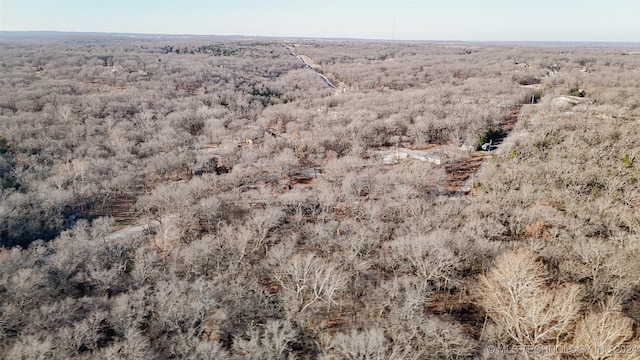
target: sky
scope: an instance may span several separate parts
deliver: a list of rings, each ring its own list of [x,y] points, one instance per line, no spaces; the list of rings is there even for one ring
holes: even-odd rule
[[[0,0],[0,31],[56,31],[223,35],[416,40],[467,41],[571,41],[640,42],[640,0],[427,0],[423,1],[413,0],[326,0],[124,0]]]

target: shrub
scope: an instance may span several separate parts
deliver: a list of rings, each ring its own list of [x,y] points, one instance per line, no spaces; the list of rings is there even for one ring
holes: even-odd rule
[[[586,94],[584,90],[580,88],[576,87],[572,87],[571,89],[570,87],[569,93],[571,96],[584,97],[586,96]]]
[[[494,142],[504,136],[504,133],[502,129],[498,129],[493,127],[488,127],[479,137],[476,144],[477,149],[479,150],[483,144],[491,142]]]
[[[534,91],[536,92],[531,92],[526,94],[521,100],[521,104],[525,105],[528,104],[534,104],[539,103],[540,99],[541,99],[542,93],[539,91]]]
[[[11,151],[11,147],[9,142],[2,136],[0,136],[0,155],[6,154],[7,153]]]
[[[517,83],[524,86],[525,85],[532,85],[541,83],[541,79],[537,77],[530,75],[528,76],[526,76],[516,79]]]

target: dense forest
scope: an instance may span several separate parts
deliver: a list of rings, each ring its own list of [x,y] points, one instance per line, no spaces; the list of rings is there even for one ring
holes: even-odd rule
[[[137,38],[118,36],[62,35],[41,40],[0,38],[0,334],[0,358],[17,359],[624,359],[640,357],[640,142],[640,54],[620,47],[555,46],[203,38]]]

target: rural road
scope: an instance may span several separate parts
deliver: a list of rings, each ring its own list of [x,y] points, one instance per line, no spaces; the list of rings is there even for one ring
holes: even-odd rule
[[[290,54],[302,61],[305,65],[307,67],[314,71],[329,87],[333,89],[338,89],[321,71],[321,66],[317,64],[313,63],[312,59],[305,55],[298,55],[295,51],[292,46],[285,45]]]

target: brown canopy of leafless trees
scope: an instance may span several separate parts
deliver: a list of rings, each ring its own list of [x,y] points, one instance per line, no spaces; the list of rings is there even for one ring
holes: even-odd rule
[[[618,46],[585,47],[313,41],[98,37],[63,34],[47,41],[0,39],[0,357],[11,359],[447,359],[542,358],[549,355],[526,350],[578,347],[582,352],[551,354],[552,358],[621,359],[639,357],[640,241],[640,57]],[[479,147],[489,141],[496,149],[482,152]]]

